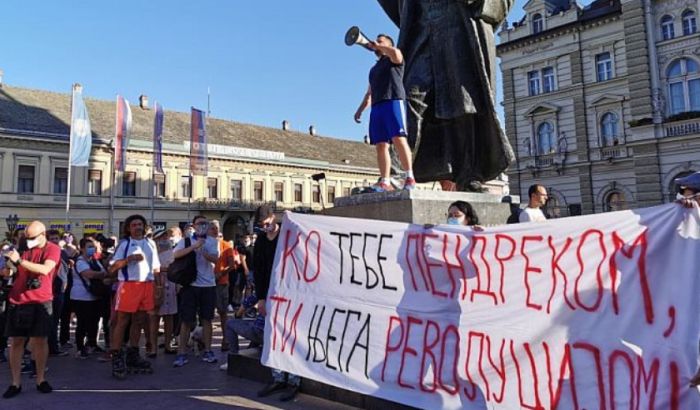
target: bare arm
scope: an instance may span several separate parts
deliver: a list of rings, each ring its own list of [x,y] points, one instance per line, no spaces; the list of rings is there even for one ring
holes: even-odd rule
[[[362,122],[360,120],[363,111],[368,108],[371,104],[371,86],[368,86],[367,92],[365,94],[362,101],[357,110],[354,116],[355,121],[358,123]]]
[[[382,45],[372,42],[374,48],[380,52],[385,56],[388,57],[393,64],[402,64],[404,60],[401,50],[395,47]]]
[[[204,239],[199,238],[196,242],[191,242],[191,246],[178,250],[174,251],[174,259],[178,259],[200,248],[204,245]]]
[[[6,256],[14,263],[18,266],[22,266],[30,272],[35,273],[42,275],[47,275],[54,271],[57,264],[57,262],[53,260],[48,259],[42,263],[34,263],[27,260],[23,260],[19,264],[20,257],[19,253],[15,250],[13,250]]]

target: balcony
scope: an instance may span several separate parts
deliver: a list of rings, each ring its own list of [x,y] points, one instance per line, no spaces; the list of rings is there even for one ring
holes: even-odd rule
[[[279,208],[276,201],[258,201],[226,199],[199,198],[193,201],[192,206],[195,208],[203,210],[232,210],[255,211],[259,206],[266,205],[270,206],[273,210],[277,210]]]
[[[535,160],[535,164],[536,168],[542,168],[551,167],[554,163],[554,154],[544,154],[546,155],[541,155],[536,157]]]
[[[666,125],[664,129],[666,137],[672,137],[683,136],[693,134],[700,134],[700,121],[697,119],[690,119],[692,120],[680,121]]]

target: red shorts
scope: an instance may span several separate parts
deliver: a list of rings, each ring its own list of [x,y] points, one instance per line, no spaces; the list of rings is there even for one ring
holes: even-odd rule
[[[138,311],[144,311],[149,312],[155,310],[154,291],[154,282],[120,282],[115,298],[115,310],[119,312],[130,313],[134,313]]]

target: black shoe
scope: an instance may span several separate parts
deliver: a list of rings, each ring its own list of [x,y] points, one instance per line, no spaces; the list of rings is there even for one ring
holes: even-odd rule
[[[280,391],[286,388],[287,384],[283,382],[274,382],[267,384],[263,389],[257,392],[257,396],[260,397],[266,397],[275,392]]]
[[[46,394],[47,393],[51,393],[53,389],[51,385],[46,381],[43,381],[43,382],[36,386],[37,390],[42,393]]]
[[[18,386],[10,385],[4,394],[3,393],[3,398],[7,399],[12,398],[18,395],[21,391],[21,386]]]
[[[280,397],[279,400],[282,402],[287,402],[293,400],[296,396],[300,389],[300,385],[289,385],[284,391]]]

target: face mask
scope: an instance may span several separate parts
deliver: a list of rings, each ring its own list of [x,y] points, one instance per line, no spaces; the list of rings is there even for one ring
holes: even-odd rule
[[[173,247],[174,247],[179,243],[180,239],[175,237],[169,239],[169,244]]]
[[[86,254],[88,257],[92,257],[94,256],[96,252],[96,248],[92,247],[90,247],[86,249]]]
[[[463,220],[462,218],[450,217],[447,220],[447,224],[450,225],[463,225]]]
[[[245,248],[246,247],[249,247],[251,244],[252,243],[248,240],[247,239],[244,243]]]
[[[190,237],[194,236],[195,231],[193,230],[195,229],[189,229],[185,231],[185,235],[188,237]]]
[[[39,245],[39,239],[37,238],[34,239],[26,241],[26,245],[28,249],[32,249]]]

